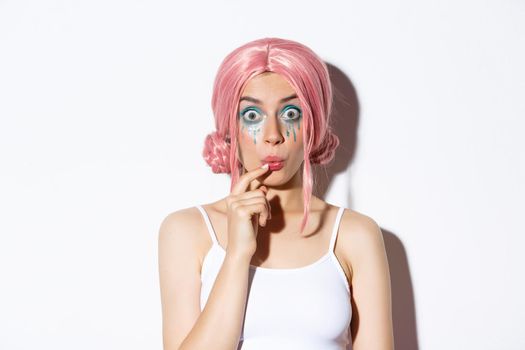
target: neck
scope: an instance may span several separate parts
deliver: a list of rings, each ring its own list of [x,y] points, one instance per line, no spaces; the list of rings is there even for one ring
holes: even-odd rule
[[[272,208],[272,215],[281,215],[284,213],[302,213],[304,204],[302,181],[302,172],[298,171],[287,183],[279,186],[265,186],[268,188],[267,197]]]

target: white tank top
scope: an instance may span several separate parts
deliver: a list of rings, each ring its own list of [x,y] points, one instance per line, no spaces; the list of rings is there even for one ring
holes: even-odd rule
[[[261,350],[297,349],[306,350],[352,350],[350,327],[352,312],[350,298],[350,289],[344,272],[334,252],[335,242],[344,208],[340,206],[332,231],[328,252],[318,260],[304,267],[283,269],[267,268],[250,265],[249,271],[248,291],[243,328],[241,334],[238,349]],[[200,299],[201,311],[203,310],[224,259],[226,252],[219,244],[209,218],[202,206],[197,205],[206,223],[213,245],[204,258],[201,274],[202,285]]]

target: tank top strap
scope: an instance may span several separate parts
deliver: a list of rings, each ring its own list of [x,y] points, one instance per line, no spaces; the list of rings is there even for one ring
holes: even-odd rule
[[[334,252],[335,244],[337,237],[340,222],[345,209],[344,207],[339,207],[334,224],[331,236],[329,247],[329,252]]]
[[[196,205],[197,209],[198,208],[202,215],[206,224],[208,231],[213,243],[218,245],[218,241],[212,226],[211,223],[211,222],[207,213],[201,205]]]

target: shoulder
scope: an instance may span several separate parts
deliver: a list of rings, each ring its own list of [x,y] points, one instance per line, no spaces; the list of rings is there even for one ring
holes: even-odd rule
[[[351,209],[345,208],[341,219],[339,228],[338,239],[343,248],[343,252],[344,258],[353,276],[353,274],[359,263],[371,255],[384,254],[384,245],[383,236],[379,225],[373,218],[363,213]]]
[[[194,248],[196,250],[198,250],[202,243],[202,237],[198,233],[204,224],[201,214],[196,206],[177,210],[166,215],[161,221],[158,234],[159,245],[175,245]]]
[[[352,209],[345,208],[340,223],[340,230],[345,236],[350,237],[354,240],[358,240],[355,243],[366,241],[382,239],[382,234],[378,223],[371,217],[365,214]]]
[[[210,247],[210,239],[207,226],[202,214],[196,205],[175,211],[168,214],[164,217],[160,225],[159,232],[159,250],[162,246],[181,247],[190,250],[201,264],[206,254]],[[210,217],[221,213],[220,207],[221,201],[201,205],[206,212],[206,216]]]
[[[170,213],[165,216],[161,222],[159,230],[161,234],[162,233],[166,235],[175,232],[188,232],[194,225],[200,214],[198,211],[197,207],[188,207]]]

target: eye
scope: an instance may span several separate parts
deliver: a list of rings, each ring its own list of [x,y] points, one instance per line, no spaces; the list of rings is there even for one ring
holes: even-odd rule
[[[251,107],[244,109],[240,114],[241,116],[246,122],[251,123],[255,123],[260,121],[262,117],[258,110],[252,107]]]
[[[282,115],[283,115],[285,120],[289,121],[293,121],[297,120],[302,116],[301,111],[298,107],[291,105],[284,107],[284,109]]]

